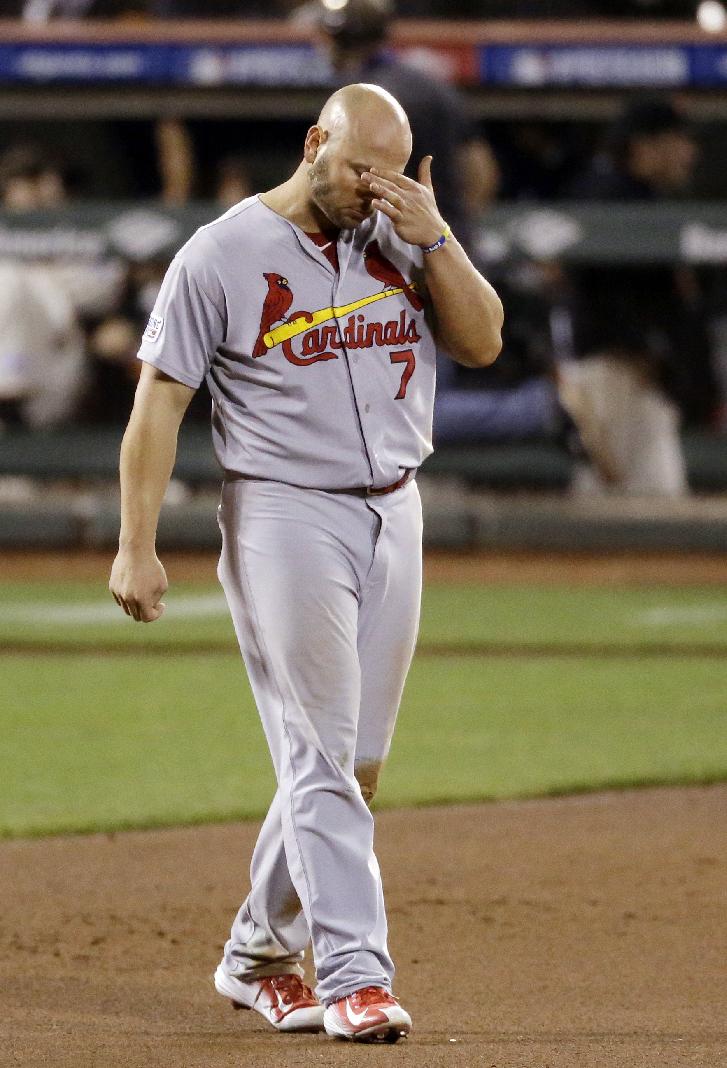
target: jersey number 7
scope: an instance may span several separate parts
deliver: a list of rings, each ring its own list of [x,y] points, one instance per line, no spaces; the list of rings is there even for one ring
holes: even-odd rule
[[[412,349],[390,352],[390,360],[392,364],[402,363],[406,365],[403,371],[400,384],[399,389],[395,397],[397,400],[405,398],[408,384],[414,372],[416,364],[415,355]]]

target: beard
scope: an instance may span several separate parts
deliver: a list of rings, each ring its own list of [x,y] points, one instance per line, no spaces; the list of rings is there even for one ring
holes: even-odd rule
[[[311,166],[308,175],[310,186],[311,198],[318,209],[334,226],[341,227],[341,223],[333,199],[333,191],[330,179],[328,160],[320,154]]]
[[[309,169],[308,178],[310,185],[311,199],[318,210],[332,226],[338,229],[350,229],[356,226],[359,220],[351,216],[346,210],[339,207],[336,202],[336,196],[333,183],[330,177],[329,162],[325,155],[319,155]]]

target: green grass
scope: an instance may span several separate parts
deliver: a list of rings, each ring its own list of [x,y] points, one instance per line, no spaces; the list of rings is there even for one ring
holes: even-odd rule
[[[172,824],[263,814],[274,788],[269,758],[241,666],[235,656],[150,657],[140,667],[130,659],[106,661],[74,656],[7,659],[0,696],[6,711],[0,773],[3,833],[20,834]],[[650,662],[504,658],[481,662],[468,658],[417,660],[410,676],[392,756],[383,779],[380,804],[392,805],[543,794],[633,783],[720,779],[727,774],[724,703],[727,686],[727,664],[699,659],[655,665]]]
[[[723,594],[707,588],[597,589],[440,586],[425,591],[422,643],[492,643],[523,648],[523,655],[418,657],[410,674],[392,754],[382,780],[378,803],[385,806],[547,794],[629,784],[727,779],[727,611]],[[158,624],[142,626],[97,606],[107,604],[105,590],[81,582],[0,586],[0,640],[27,647],[27,652],[0,657],[0,834],[34,834],[179,824],[263,814],[274,789],[270,760],[225,609],[205,601],[209,615],[189,615],[201,597],[216,596],[217,590],[177,586],[169,597],[170,615]],[[94,655],[92,642],[138,649],[142,656]],[[654,656],[654,646],[704,650],[721,655]],[[581,644],[585,655],[548,656],[537,650]],[[55,641],[80,643],[80,652],[55,654],[48,647]],[[153,651],[158,642],[178,644],[178,653]],[[194,652],[198,642],[219,646],[220,652]],[[187,615],[171,606],[187,597]],[[612,648],[609,657],[594,655],[601,648]]]
[[[486,642],[506,644],[582,644],[645,647],[656,644],[690,644],[727,649],[727,593],[710,587],[657,588],[510,586],[489,587],[433,585],[425,590],[420,641],[425,642]],[[169,610],[161,621],[147,627],[133,623],[114,605],[103,583],[60,582],[27,584],[11,583],[0,585],[0,641],[33,645],[66,642],[150,648],[157,644],[219,644],[221,648],[235,648],[234,634],[219,586],[175,584],[165,598]]]
[[[443,660],[428,657],[414,664],[381,797],[385,803],[398,805],[538,795],[659,782],[713,781],[727,777],[727,662],[691,658],[683,661],[599,660],[588,658],[500,658],[479,662],[454,657]]]
[[[0,756],[0,832],[18,834],[172,824],[259,813],[275,787],[270,762],[241,661],[235,655],[149,657],[138,663],[130,658],[97,658],[86,655],[4,657],[0,692],[3,740]]]

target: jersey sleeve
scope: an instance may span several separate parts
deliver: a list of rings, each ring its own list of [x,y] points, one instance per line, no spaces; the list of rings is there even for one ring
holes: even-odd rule
[[[177,254],[167,270],[138,352],[138,358],[154,366],[179,382],[196,389],[207,374],[218,347],[224,341],[226,326],[224,293],[213,263],[213,250],[208,243],[196,239],[197,234]]]

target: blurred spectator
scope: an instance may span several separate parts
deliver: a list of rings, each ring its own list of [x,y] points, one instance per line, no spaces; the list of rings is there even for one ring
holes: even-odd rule
[[[552,359],[549,323],[550,298],[548,270],[533,264],[520,264],[495,281],[508,312],[503,330],[503,351],[493,366],[475,370],[462,367],[446,357],[437,358],[437,390],[434,414],[434,445],[497,442],[552,438],[561,430],[562,417],[552,370]]]
[[[60,421],[70,414],[78,400],[83,384],[84,358],[83,337],[68,293],[47,266],[0,259],[0,420],[2,424],[46,425]],[[34,146],[24,145],[9,149],[0,159],[0,199],[3,209],[16,213],[46,210],[59,206],[65,201],[65,188],[61,168]]]
[[[141,365],[136,357],[142,333],[153,310],[162,280],[169,264],[169,256],[161,246],[153,247],[151,242],[142,250],[129,241],[125,274],[117,299],[106,315],[90,321],[88,325],[89,384],[78,417],[88,423],[125,425],[132,407]],[[192,399],[187,418],[208,422],[211,400],[206,385],[202,383]]]
[[[587,129],[581,123],[522,120],[515,122],[499,123],[492,130],[492,141],[502,173],[500,196],[501,200],[525,200],[534,201],[559,199],[564,187],[568,185],[590,155]]]
[[[44,426],[62,422],[72,414],[79,400],[84,384],[84,351],[83,338],[71,301],[61,285],[41,266],[0,261],[0,425]]]
[[[464,247],[470,247],[477,221],[496,196],[500,178],[499,169],[489,145],[482,139],[461,95],[434,70],[417,68],[403,61],[385,46],[394,9],[389,0],[350,0],[334,5],[324,0],[307,6],[307,15],[321,31],[337,84],[361,81],[379,85],[393,94],[406,110],[413,134],[413,149],[407,173],[416,178],[422,156],[432,155],[432,177],[439,209]],[[538,386],[525,381],[510,385],[502,381],[502,375],[478,374],[455,366],[450,359],[439,359],[434,432],[438,442],[504,439],[532,435],[543,421],[533,411],[544,404]]]
[[[577,199],[614,199],[649,200],[680,197],[688,192],[698,154],[698,147],[693,133],[682,116],[670,102],[660,98],[638,100],[628,107],[608,132],[603,149],[596,154],[583,173],[571,183],[570,194]]]
[[[88,372],[81,316],[103,314],[113,303],[119,287],[120,273],[119,263],[27,260],[8,258],[0,260],[0,421],[31,426],[52,425],[69,419],[77,410],[88,381]],[[0,158],[0,206],[14,213],[48,212],[65,206],[68,195],[62,167],[35,146],[26,145],[9,148]]]
[[[252,195],[254,191],[245,159],[240,155],[228,155],[223,157],[217,162],[215,177],[214,200],[225,209],[230,208],[244,199]]]
[[[195,180],[195,160],[192,140],[184,122],[179,119],[158,119],[155,125],[155,139],[161,184],[161,199],[165,204],[180,205],[189,201],[192,196]]]
[[[85,395],[80,417],[85,422],[122,425],[127,421],[132,405],[140,369],[136,354],[142,332],[153,307],[167,264],[167,258],[158,260],[153,257],[143,261],[129,260],[121,289],[116,303],[107,315],[92,323],[88,338],[88,348],[90,363],[90,385]]]
[[[580,472],[575,488],[631,494],[677,496],[688,492],[680,436],[681,422],[703,424],[710,420],[720,401],[711,365],[704,302],[696,273],[686,266],[589,266],[570,272],[573,358],[561,362],[559,372],[561,400],[576,424],[592,465]],[[698,155],[695,139],[677,110],[662,98],[632,103],[613,127],[604,150],[573,186],[572,194],[586,199],[651,201],[685,193]]]
[[[393,94],[401,103],[409,118],[413,136],[413,150],[407,173],[416,178],[419,162],[424,155],[433,155],[432,176],[440,210],[460,240],[467,246],[475,218],[496,196],[499,180],[499,171],[493,153],[480,135],[460,94],[431,70],[421,70],[401,61],[385,45],[394,10],[390,0],[349,0],[335,5],[316,0],[298,15],[298,19],[312,20],[320,28],[337,83],[341,85],[361,81],[379,85]]]
[[[34,144],[20,144],[7,149],[0,158],[0,197],[4,210],[15,212],[33,211],[57,208],[66,201],[66,183],[62,165]]]

